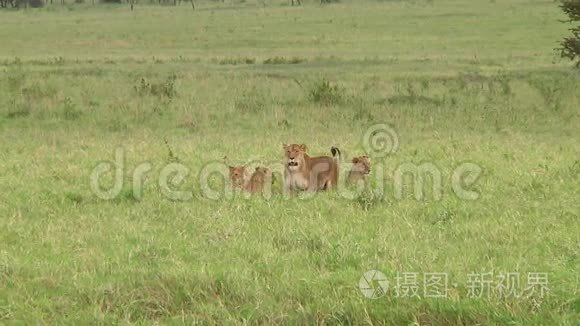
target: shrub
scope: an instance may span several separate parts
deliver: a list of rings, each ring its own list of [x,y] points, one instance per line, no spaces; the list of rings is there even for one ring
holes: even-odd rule
[[[220,58],[222,59],[214,58],[210,61],[215,64],[224,65],[228,65],[249,64],[253,64],[256,62],[255,58],[245,57],[246,58],[239,57],[241,58]]]
[[[166,137],[165,136],[164,141],[165,145],[168,152],[167,162],[170,163],[175,163],[180,161],[178,157],[177,157],[169,144],[169,143]]]
[[[580,25],[578,25],[570,29],[572,35],[566,38],[560,43],[561,47],[559,49],[562,57],[564,57],[576,62],[576,66],[580,68]],[[569,18],[566,22],[580,24],[580,4],[580,0],[563,0],[560,7]]]
[[[322,79],[321,81],[315,84],[309,92],[309,98],[312,102],[319,103],[326,105],[340,104],[343,100],[343,94],[344,90],[337,85],[332,85],[327,79]]]
[[[294,57],[290,58],[280,57],[277,56],[275,57],[268,58],[263,61],[263,64],[298,64],[303,62],[307,60],[306,59],[298,57]]]
[[[29,100],[38,100],[44,98],[48,98],[52,97],[56,95],[58,91],[54,85],[50,84],[40,84],[39,82],[35,82],[25,87],[22,87],[21,92],[24,97]]]
[[[156,83],[150,83],[147,79],[143,77],[138,84],[134,86],[134,90],[140,95],[151,95],[159,97],[174,98],[177,94],[176,86],[175,83],[177,79],[177,75],[170,75],[164,82]]]
[[[12,119],[24,117],[29,116],[32,110],[29,102],[18,102],[15,100],[11,100],[8,107],[9,107],[8,111],[6,115],[7,118]]]
[[[364,211],[369,211],[369,210],[382,204],[385,202],[385,197],[380,191],[368,189],[363,190],[356,199],[356,201]]]
[[[175,84],[177,77],[178,76],[172,75],[167,78],[165,82],[157,84],[152,84],[151,87],[151,94],[153,95],[160,96],[164,96],[170,98],[176,97],[177,93]]]
[[[62,111],[63,109],[63,117],[67,120],[76,120],[81,117],[82,111],[78,110],[75,104],[71,98],[67,96],[64,100],[63,106]]]

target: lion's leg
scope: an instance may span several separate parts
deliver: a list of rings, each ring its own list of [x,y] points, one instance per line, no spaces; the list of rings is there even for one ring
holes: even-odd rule
[[[324,185],[324,181],[320,179],[320,175],[314,170],[312,171],[311,171],[309,183],[308,191],[315,192],[321,190]]]
[[[335,163],[332,168],[330,176],[329,175],[330,181],[329,187],[333,189],[335,189],[338,187],[339,177],[339,168],[337,164]]]
[[[284,175],[283,190],[283,191],[285,194],[289,194],[291,192],[292,188],[292,182],[291,178],[287,175]]]

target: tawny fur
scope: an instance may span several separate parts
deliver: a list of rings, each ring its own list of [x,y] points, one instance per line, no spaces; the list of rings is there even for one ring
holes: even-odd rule
[[[232,187],[235,188],[240,189],[244,189],[247,183],[249,178],[249,174],[246,167],[244,166],[229,166],[229,180]]]
[[[335,148],[332,149],[334,157],[327,156],[311,157],[306,153],[306,146],[303,144],[284,144],[283,147],[285,154],[284,185],[284,191],[287,192],[294,190],[319,191],[337,187],[339,174],[338,163],[338,157],[341,153]]]
[[[256,167],[255,172],[251,176],[245,186],[245,190],[249,192],[262,192],[266,186],[271,185],[272,181],[272,173],[270,169],[263,167]]]
[[[366,185],[368,181],[368,176],[371,171],[371,164],[370,159],[366,156],[360,156],[358,157],[354,157],[351,162],[352,162],[352,166],[349,172],[348,177],[348,182],[353,184],[362,182]]]

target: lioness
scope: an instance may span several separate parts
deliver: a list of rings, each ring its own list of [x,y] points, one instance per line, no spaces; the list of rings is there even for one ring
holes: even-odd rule
[[[261,192],[268,183],[273,183],[272,172],[269,168],[263,167],[256,167],[255,172],[251,176],[249,180],[245,186],[245,190],[249,192]]]
[[[362,181],[365,185],[367,183],[368,177],[371,171],[371,166],[370,159],[366,156],[361,156],[352,158],[352,166],[349,172],[348,177],[348,183],[357,183]]]
[[[332,147],[331,150],[333,157],[326,156],[316,157],[310,157],[306,152],[306,145],[302,144],[283,144],[283,148],[285,152],[284,190],[286,192],[294,190],[320,191],[336,187],[338,182],[338,159],[340,155],[338,148]]]

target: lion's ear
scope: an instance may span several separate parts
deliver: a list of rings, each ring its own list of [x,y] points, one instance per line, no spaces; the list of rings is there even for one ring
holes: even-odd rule
[[[260,167],[256,167],[255,170],[255,171],[259,171],[260,169]]]
[[[228,167],[230,171],[230,172],[234,170],[235,168],[236,167],[229,166]]]
[[[305,144],[300,144],[299,147],[302,151],[306,152],[307,148]]]
[[[352,163],[356,163],[355,164],[359,162],[359,158],[358,157],[354,157],[352,160]]]
[[[282,146],[284,150],[288,149],[289,145],[289,144],[284,143],[283,145],[282,143]]]

